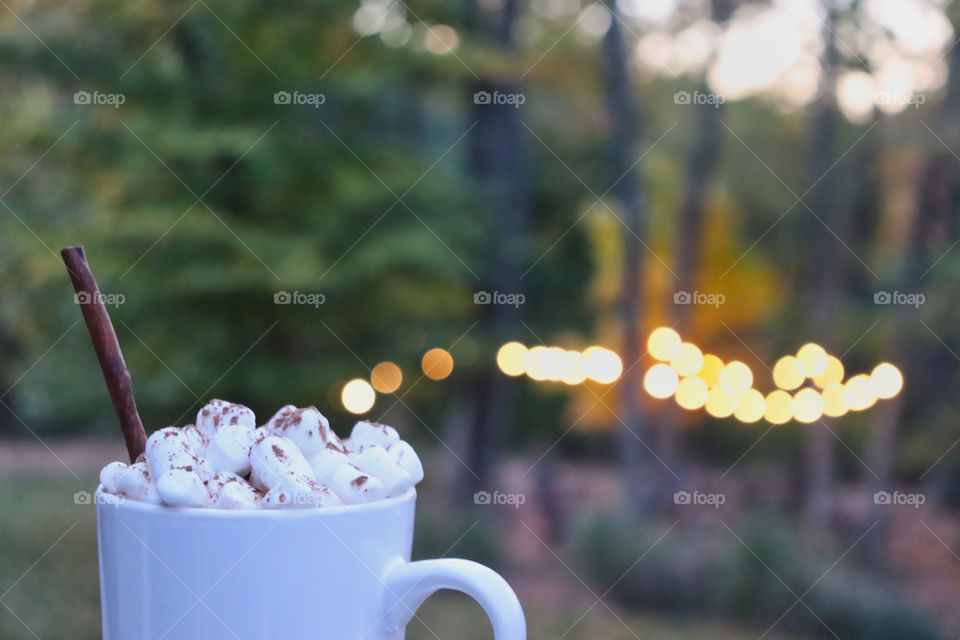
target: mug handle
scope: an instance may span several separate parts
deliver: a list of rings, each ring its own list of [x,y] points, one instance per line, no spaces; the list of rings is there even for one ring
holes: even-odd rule
[[[515,593],[503,578],[491,569],[475,562],[461,559],[434,559],[412,562],[396,561],[388,567],[384,580],[387,590],[387,610],[383,618],[388,630],[393,631],[404,628],[413,617],[416,611],[429,596],[441,589],[450,589],[463,592],[476,600],[481,606],[492,622],[495,640],[526,640],[526,626],[523,612]]]

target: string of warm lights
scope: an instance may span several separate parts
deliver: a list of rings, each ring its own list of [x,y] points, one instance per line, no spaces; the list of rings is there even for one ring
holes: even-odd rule
[[[496,358],[498,366],[503,373],[514,378],[525,374],[533,380],[561,382],[570,385],[578,385],[589,379],[604,384],[611,384],[619,378],[623,370],[621,359],[615,352],[600,346],[590,346],[581,352],[557,347],[536,346],[529,348],[518,342],[508,342],[499,349]]]
[[[862,411],[870,408],[879,400],[895,397],[903,387],[903,377],[895,365],[885,362],[876,366],[871,373],[854,375],[844,382],[844,369],[841,361],[817,344],[809,343],[801,347],[796,355],[787,355],[778,360],[773,369],[773,382],[779,388],[765,395],[753,387],[754,375],[747,364],[735,360],[725,364],[718,356],[703,353],[694,343],[683,342],[677,331],[662,326],[651,333],[647,343],[648,351],[658,362],[645,373],[643,385],[648,394],[659,399],[674,397],[679,406],[688,410],[705,409],[711,416],[719,418],[733,417],[746,424],[764,420],[777,426],[793,420],[802,423],[812,423],[824,416],[839,417],[851,411]],[[809,378],[814,386],[802,386]]]
[[[346,410],[355,414],[365,414],[375,405],[377,393],[386,394],[395,392],[402,385],[403,375],[399,366],[392,362],[385,361],[378,364],[372,369],[369,382],[362,378],[356,378],[346,382],[341,391],[341,402]],[[432,348],[424,354],[421,364],[424,376],[434,380],[443,380],[453,372],[454,361],[450,353],[442,348]]]
[[[766,394],[754,387],[754,375],[749,366],[737,359],[726,363],[716,355],[705,353],[695,344],[683,341],[678,333],[671,328],[661,327],[652,331],[647,341],[648,353],[658,362],[647,369],[642,386],[650,396],[660,399],[672,398],[685,410],[703,409],[715,418],[733,417],[746,424],[762,420],[778,426],[793,420],[802,423],[812,423],[824,416],[839,417],[849,412],[870,409],[878,400],[893,398],[902,388],[904,378],[896,366],[885,362],[876,366],[870,374],[857,374],[844,381],[845,370],[841,361],[817,344],[807,343],[796,354],[782,357],[775,364],[772,376],[776,389]],[[515,377],[525,375],[533,380],[578,385],[590,380],[603,384],[612,384],[623,374],[623,365],[620,356],[609,348],[593,345],[582,351],[538,345],[529,348],[513,340],[501,346],[496,355],[497,366],[505,375]],[[401,385],[404,376],[399,366],[386,360],[373,367],[369,381],[358,377],[346,383],[340,393],[344,409],[355,414],[365,414],[374,406],[377,394],[394,393]],[[424,376],[434,380],[443,380],[452,373],[454,363],[450,352],[434,347],[424,354],[421,364]],[[803,386],[810,379],[812,386]]]

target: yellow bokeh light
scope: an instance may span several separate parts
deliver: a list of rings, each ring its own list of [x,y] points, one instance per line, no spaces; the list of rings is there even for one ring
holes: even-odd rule
[[[760,392],[755,389],[750,389],[737,397],[737,405],[733,416],[738,420],[745,423],[752,423],[760,420],[763,416],[765,411],[766,405],[764,397]]]
[[[837,383],[830,385],[821,392],[824,407],[823,410],[824,415],[831,417],[840,417],[846,414],[848,410],[847,404],[844,399],[844,385]]]
[[[459,37],[455,29],[447,25],[442,24],[438,24],[428,28],[424,35],[423,43],[425,48],[433,54],[442,55],[453,52],[459,46]]]
[[[675,356],[681,347],[681,339],[678,333],[669,327],[659,327],[652,332],[649,337],[647,343],[647,349],[651,356],[658,360],[665,361],[669,361]]]
[[[815,390],[811,388],[804,388],[797,393],[793,398],[791,406],[791,411],[793,416],[798,422],[805,423],[811,423],[820,419],[823,413],[824,407],[824,401],[820,394]]]
[[[753,380],[753,375],[750,369],[745,363],[738,361],[732,361],[724,367],[720,377],[720,385],[726,388],[727,391],[732,394],[739,394],[744,393],[751,387]]]
[[[777,387],[786,390],[792,390],[798,388],[804,381],[806,374],[803,366],[798,359],[793,356],[784,356],[778,360],[773,369],[773,380]]]
[[[778,425],[787,423],[793,417],[792,408],[793,397],[784,390],[776,390],[767,395],[765,399],[765,405],[764,418],[771,424]]]
[[[394,362],[381,362],[375,366],[371,372],[371,382],[375,390],[384,393],[391,393],[397,390],[400,386],[402,382],[402,371]]]
[[[807,343],[800,348],[797,353],[797,358],[803,366],[806,377],[815,378],[823,374],[827,368],[828,364],[828,354],[820,345],[813,343]]]
[[[562,378],[562,382],[569,385],[575,385],[580,384],[585,381],[587,377],[586,370],[586,358],[582,353],[574,351],[567,351],[568,369],[566,375]]]
[[[663,399],[670,397],[677,390],[679,382],[676,372],[666,364],[659,363],[652,366],[647,372],[644,377],[643,385],[645,390],[652,396],[656,398]]]
[[[845,403],[850,410],[859,411],[868,409],[874,405],[876,401],[876,392],[869,376],[862,374],[851,377],[844,385],[843,398]]]
[[[550,347],[548,359],[550,369],[548,379],[558,381],[563,380],[569,373],[571,365],[568,353],[565,349],[558,347]]]
[[[588,377],[598,382],[605,384],[609,384],[615,382],[620,376],[623,369],[620,357],[614,352],[608,349],[597,346],[590,346],[583,352],[586,359],[586,373]]]
[[[550,351],[545,346],[535,346],[529,349],[525,357],[525,369],[529,378],[539,381],[547,379],[547,374],[546,359]]]
[[[876,366],[870,375],[870,379],[877,397],[883,399],[888,399],[894,397],[900,392],[903,384],[903,378],[898,368],[892,364],[884,362]]]
[[[724,418],[728,417],[734,413],[737,407],[737,397],[721,387],[715,387],[709,391],[705,409],[710,415],[717,418]]]
[[[350,381],[345,385],[341,393],[341,398],[344,408],[348,411],[355,414],[361,414],[365,413],[371,409],[375,402],[376,395],[372,386],[365,380],[358,378]]]
[[[719,384],[724,365],[723,361],[718,357],[712,354],[705,354],[703,357],[703,363],[701,369],[696,375],[705,381],[708,387],[713,387]]]
[[[450,375],[453,369],[454,364],[452,356],[445,350],[441,348],[435,348],[428,351],[422,358],[422,368],[426,376],[435,380],[440,380],[444,379]]]
[[[688,410],[694,410],[703,407],[707,400],[709,391],[706,383],[699,377],[694,376],[685,378],[679,382],[676,392],[676,401],[679,406]]]
[[[844,368],[840,360],[832,355],[828,355],[826,368],[824,372],[814,378],[814,383],[823,390],[833,385],[843,382]]]
[[[518,342],[509,342],[501,346],[498,351],[496,358],[498,366],[503,373],[509,376],[519,376],[526,372],[526,358],[528,350],[524,345]]]
[[[682,343],[680,348],[676,355],[670,361],[670,366],[681,376],[692,376],[699,372],[702,367],[704,360],[701,350],[695,345],[691,343]]]

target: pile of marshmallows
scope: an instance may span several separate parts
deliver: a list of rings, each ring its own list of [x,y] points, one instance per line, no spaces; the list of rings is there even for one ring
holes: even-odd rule
[[[145,453],[132,465],[112,461],[100,471],[102,491],[132,500],[175,507],[204,507],[222,509],[295,508],[317,508],[369,502],[403,494],[423,479],[423,468],[415,451],[392,427],[368,421],[357,422],[349,438],[341,441],[329,426],[328,420],[314,407],[298,408],[289,404],[276,413],[265,426],[257,427],[254,413],[245,406],[214,399],[199,411],[195,425],[162,428],[148,438]]]

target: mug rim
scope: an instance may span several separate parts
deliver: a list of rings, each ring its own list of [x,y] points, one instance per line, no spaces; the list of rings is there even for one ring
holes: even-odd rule
[[[137,501],[105,492],[101,483],[95,491],[95,500],[98,510],[102,507],[162,515],[160,517],[186,517],[198,519],[282,519],[333,516],[341,514],[354,514],[381,511],[415,500],[417,493],[415,488],[411,488],[402,494],[366,503],[317,508],[249,509],[218,509],[207,507],[174,507]]]

